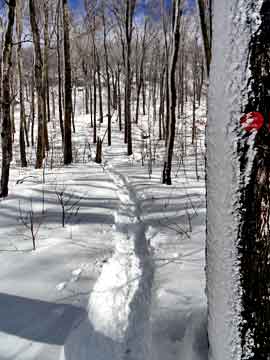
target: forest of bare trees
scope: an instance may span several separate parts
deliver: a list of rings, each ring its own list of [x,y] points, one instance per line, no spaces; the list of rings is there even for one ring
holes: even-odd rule
[[[76,12],[66,1],[35,1],[23,2],[18,0],[15,5],[14,20],[12,14],[12,4],[4,6],[11,16],[2,16],[3,24],[7,23],[8,29],[2,37],[3,55],[3,79],[2,126],[3,165],[2,178],[2,196],[7,196],[8,172],[12,156],[12,141],[14,132],[20,131],[19,149],[22,166],[32,166],[25,149],[31,145],[36,154],[35,167],[40,169],[51,147],[47,124],[53,119],[58,119],[58,127],[63,139],[63,164],[69,164],[73,161],[72,132],[76,131],[76,92],[83,91],[85,100],[85,111],[89,116],[94,137],[88,141],[97,145],[97,161],[101,162],[102,147],[112,145],[112,115],[116,117],[119,130],[123,132],[123,140],[127,145],[127,155],[133,155],[133,127],[139,123],[140,115],[151,117],[159,126],[159,140],[164,142],[166,148],[164,160],[163,182],[171,185],[171,166],[174,144],[175,128],[179,129],[186,104],[193,100],[195,108],[200,102],[204,88],[204,72],[203,48],[199,40],[200,36],[199,22],[184,1],[174,2],[172,8],[165,2],[153,2],[148,7],[134,0],[119,2],[95,2],[85,1],[83,8]],[[102,139],[97,139],[97,127],[103,122],[107,124],[106,136]],[[17,130],[14,120],[15,103],[20,102],[20,126]],[[12,89],[5,89],[12,78]],[[193,89],[190,87],[193,78]],[[37,128],[37,137],[34,135]]]
[[[0,75],[1,179],[0,200],[5,206],[10,198],[11,183],[19,185],[31,177],[30,187],[40,186],[39,195],[23,198],[30,201],[30,209],[25,216],[19,199],[19,220],[30,233],[35,251],[39,229],[47,215],[52,223],[48,233],[55,226],[57,211],[45,212],[46,195],[50,205],[57,199],[57,205],[61,208],[62,228],[80,212],[80,203],[87,200],[82,211],[92,210],[81,220],[93,237],[102,232],[95,222],[111,231],[116,244],[112,258],[101,258],[106,272],[98,279],[105,280],[115,259],[123,261],[124,286],[134,283],[132,265],[140,263],[134,295],[143,281],[144,291],[130,300],[130,290],[123,296],[134,313],[128,320],[124,335],[120,332],[125,341],[124,359],[149,359],[132,356],[133,337],[129,332],[134,324],[142,350],[149,354],[143,338],[149,331],[152,287],[155,282],[151,256],[159,268],[161,263],[183,265],[182,257],[202,253],[193,239],[200,233],[203,248],[203,285],[206,289],[205,299],[205,325],[191,323],[201,318],[200,307],[191,304],[181,324],[183,335],[179,339],[174,328],[175,349],[190,335],[195,340],[202,327],[207,328],[205,344],[211,360],[270,360],[270,337],[269,266],[270,252],[269,126],[270,62],[269,58],[270,0],[170,0],[82,0],[0,0]],[[87,319],[96,330],[99,345],[108,340],[106,331],[113,333],[112,319],[121,322],[114,314],[113,305],[121,313],[120,301],[113,301],[107,313],[111,329],[104,325],[100,295],[90,296]],[[168,255],[162,246],[162,236],[170,239],[175,236],[188,247],[178,252]],[[67,181],[79,181],[79,189],[89,186],[83,195],[65,189]],[[73,354],[73,339],[67,346],[66,360],[85,360]],[[82,172],[94,169],[101,178],[89,180],[89,173],[78,179],[77,168]],[[46,182],[49,170],[57,169],[53,191]],[[79,278],[82,270],[75,269],[71,281],[56,286],[61,290]],[[115,195],[100,199],[100,192],[111,190],[107,177],[113,183]],[[168,291],[169,296],[182,296],[188,304],[193,297],[180,294],[174,289]],[[181,360],[204,359],[207,357],[188,357],[183,345]],[[142,320],[139,300],[146,294],[143,304],[147,314]],[[38,203],[41,192],[42,210],[34,210],[33,199]],[[112,334],[108,344],[118,349],[119,344]],[[152,247],[151,239],[161,234],[157,248]],[[69,243],[73,243],[73,227],[69,222]],[[138,335],[137,321],[147,325]],[[92,219],[93,210],[99,207],[100,214]],[[60,190],[57,177],[64,173]],[[13,169],[20,179],[10,179]],[[157,303],[165,292],[156,292]],[[100,339],[100,327],[106,335]],[[104,209],[112,212],[101,216]],[[149,272],[148,279],[144,272],[146,267]],[[197,345],[191,345],[193,355]],[[160,248],[164,252],[155,257]],[[90,192],[96,196],[88,199]]]

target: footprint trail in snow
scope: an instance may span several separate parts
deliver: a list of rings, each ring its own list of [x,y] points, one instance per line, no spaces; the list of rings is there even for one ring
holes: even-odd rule
[[[151,358],[151,338],[150,315],[153,275],[153,266],[147,243],[145,226],[140,218],[140,202],[125,176],[108,166],[105,171],[114,181],[121,206],[115,214],[115,225],[114,242],[115,250],[113,255],[103,267],[101,274],[94,287],[89,300],[88,318],[71,336],[65,347],[65,360],[71,360],[78,358],[82,359],[127,360],[143,360]],[[84,349],[85,357],[81,350]]]

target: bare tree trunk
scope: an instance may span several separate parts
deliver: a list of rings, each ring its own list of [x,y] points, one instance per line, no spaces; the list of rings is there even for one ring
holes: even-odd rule
[[[64,117],[64,164],[67,165],[72,162],[72,132],[71,128],[72,116],[72,85],[71,72],[70,51],[69,28],[69,15],[68,4],[67,0],[62,0],[63,25],[64,41],[64,69],[65,79],[64,83],[65,93],[64,91],[65,98],[64,102],[65,106]]]
[[[172,183],[171,178],[171,173],[172,161],[174,145],[175,131],[176,117],[175,113],[176,103],[176,94],[175,77],[175,73],[178,56],[179,45],[180,37],[180,20],[182,12],[180,8],[181,0],[173,0],[173,37],[172,52],[170,64],[169,75],[169,105],[170,110],[169,117],[168,134],[166,152],[163,171],[163,183],[169,185]]]
[[[93,127],[93,94],[92,85],[90,82],[89,89],[90,105],[90,126]]]
[[[10,72],[12,64],[12,39],[14,22],[15,18],[15,14],[16,0],[9,0],[8,9],[9,7],[8,16],[8,20],[7,27],[5,35],[3,52],[2,81],[2,129],[1,133],[2,147],[2,163],[1,186],[1,190],[0,197],[4,197],[8,196],[8,187],[10,167],[10,163],[12,159],[12,132],[11,128],[10,107],[11,100],[10,97]]]
[[[159,140],[165,139],[164,138],[165,133],[164,124],[164,102],[165,104],[164,95],[164,86],[165,70],[165,66],[163,66],[162,70],[161,70],[159,86],[160,86],[159,101],[160,104],[159,109]]]
[[[108,123],[108,128],[107,132],[108,140],[108,146],[111,146],[111,97],[110,78],[109,69],[108,58],[107,39],[107,34],[105,17],[104,10],[103,11],[103,42],[105,54],[105,67],[106,71],[107,89],[107,93],[108,99],[107,97]]]
[[[47,85],[46,74],[48,71],[48,49],[45,48],[48,46],[48,39],[45,38],[48,37],[48,33],[46,36],[46,27],[48,27],[48,25],[46,25],[46,21],[48,21],[48,19],[46,20],[47,14],[46,16],[47,9],[46,0],[43,0],[44,23],[44,41],[43,56],[42,77],[42,82],[43,100],[44,104],[43,105],[43,111],[44,109],[43,118],[44,122],[43,126],[44,132],[44,157],[45,155],[45,151],[49,152],[49,144],[48,129],[47,125],[48,121],[47,104]]]
[[[196,136],[196,74],[196,60],[194,57],[193,62],[193,89],[192,106],[192,144],[194,145],[195,140]]]
[[[35,1],[33,0],[29,0],[30,22],[33,36],[33,40],[35,52],[35,81],[37,92],[38,114],[38,132],[37,147],[36,164],[36,168],[42,168],[43,160],[45,154],[44,141],[44,115],[45,111],[44,106],[45,102],[44,101],[44,90],[42,78],[43,68],[42,56],[41,52],[40,41],[40,35],[36,18],[36,14]]]
[[[72,116],[72,128],[74,134],[76,132],[75,123],[76,106],[77,100],[77,90],[76,85],[75,83],[73,94],[73,99]],[[88,99],[89,101],[89,98]]]
[[[85,113],[88,114],[89,114],[89,94],[88,81],[85,87]]]
[[[22,47],[21,42],[21,38],[23,29],[22,20],[22,7],[21,0],[17,0],[16,11],[16,28],[18,44],[17,47],[17,63],[18,67],[19,87],[20,109],[20,131],[19,136],[20,150],[21,166],[26,167],[27,165],[25,145],[25,138],[24,136],[27,132],[26,123],[26,119],[24,101],[24,90],[23,69],[22,56],[21,51]]]
[[[158,66],[158,62],[156,54],[154,54],[154,67],[152,83],[153,97],[152,96],[153,114],[153,131],[154,131],[156,123],[157,113],[156,105],[157,101],[157,86],[158,70],[157,72]]]
[[[127,95],[126,82],[126,78],[125,80],[124,97],[124,143],[127,144],[127,136],[128,132],[127,125],[127,115],[126,117],[127,109]]]
[[[45,101],[46,101],[45,105],[46,111],[45,128],[47,128],[47,122],[50,122],[50,97],[49,76],[49,63],[48,65],[49,57],[49,13],[48,0],[42,0],[44,1],[43,5],[44,13],[44,70],[43,68],[44,74],[44,79],[45,97]],[[46,146],[47,152],[49,149],[49,142]],[[47,139],[44,140],[47,141]]]
[[[0,85],[1,83],[0,90],[0,100],[2,97],[2,74],[3,58],[3,52],[4,34],[5,33],[1,32],[1,46],[0,50],[1,48],[0,55]],[[0,106],[0,126],[2,126],[2,106]]]
[[[32,74],[31,95],[31,146],[33,147],[35,143],[34,138],[34,132],[35,114],[35,77],[34,66],[33,67]],[[34,61],[33,59],[33,66],[34,65]]]
[[[147,20],[145,20],[144,25],[144,29],[142,43],[142,52],[140,61],[138,77],[137,84],[137,91],[136,108],[135,119],[135,123],[138,124],[139,111],[140,95],[141,89],[144,81],[143,76],[143,69],[145,56],[146,50],[146,34],[147,24]],[[143,107],[145,110],[145,101],[144,99],[145,95],[143,94]]]
[[[119,131],[122,131],[122,110],[121,93],[121,83],[120,85],[121,79],[121,70],[119,65],[118,64],[117,79],[117,85],[118,103],[118,113],[119,127]]]
[[[114,74],[114,72],[112,72],[112,84],[113,88],[112,105],[114,110],[117,110],[117,69]]]
[[[98,163],[102,163],[102,141],[100,137],[97,138],[96,149],[96,153],[95,162]]]
[[[165,11],[165,0],[161,0],[161,5],[160,3],[162,15],[162,23],[164,39],[165,48],[164,51],[164,64],[165,68],[164,89],[164,106],[163,110],[164,114],[163,121],[163,127],[164,129],[163,136],[165,140],[165,146],[167,146],[168,134],[169,115],[170,111],[169,104],[169,73],[168,75],[169,69],[169,55],[168,34],[167,25],[165,19],[166,18]]]
[[[146,115],[146,83],[144,77],[144,72],[142,67],[142,103],[143,111],[143,115]]]
[[[99,104],[99,111],[100,123],[103,123],[103,102],[102,91],[101,74],[100,62],[98,53],[96,48],[96,60],[97,76],[98,86]]]
[[[165,113],[165,144],[167,147],[169,131],[170,113],[170,99],[169,78],[169,66],[168,61],[166,66],[165,73],[165,104],[166,108]]]
[[[83,58],[82,63],[82,69],[84,76],[86,84],[84,88],[84,92],[85,106],[85,113],[86,115],[89,114],[89,96],[88,79],[88,70],[87,65]]]
[[[64,129],[63,118],[62,97],[62,84],[61,63],[61,54],[60,47],[61,49],[60,38],[60,12],[61,0],[58,0],[57,19],[57,28],[56,32],[57,42],[57,63],[58,83],[58,103],[59,121],[62,139],[63,144],[64,142]]]
[[[94,111],[93,114],[93,143],[96,143],[97,139],[97,126],[96,117],[97,101],[97,94],[96,77],[96,68],[94,69],[93,80],[93,85],[94,87],[93,94],[94,92],[93,97],[94,95],[93,104]],[[96,61],[95,59],[94,61]]]
[[[15,85],[15,75],[16,71],[13,70],[15,70],[13,66],[10,71],[10,81],[11,87],[10,85],[11,93],[11,118],[12,136],[12,142],[14,143],[15,136],[14,136],[16,132],[15,121],[15,92],[16,94]],[[12,160],[13,158],[13,152],[12,154]]]
[[[211,58],[211,31],[211,0],[209,3],[208,19],[207,16],[207,9],[204,0],[197,0],[200,21],[202,34],[203,42],[205,56],[206,72],[209,77]]]
[[[52,106],[52,114],[54,119],[55,119],[56,113],[55,97],[55,92],[53,88],[51,90]]]
[[[136,0],[127,0],[126,3],[125,26],[126,50],[125,53],[126,78],[125,79],[125,122],[126,130],[127,150],[127,154],[130,155],[133,153],[132,144],[132,132],[131,109],[131,84],[132,80],[131,71],[131,46],[133,27],[133,20],[134,12],[136,4]]]

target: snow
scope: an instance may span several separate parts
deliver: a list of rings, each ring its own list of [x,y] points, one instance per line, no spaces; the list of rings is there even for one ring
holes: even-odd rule
[[[134,192],[128,186],[128,180],[111,168],[107,173],[113,180],[117,188],[117,193],[120,200],[120,207],[115,215],[115,231],[114,235],[115,251],[113,256],[103,267],[102,272],[91,293],[88,311],[88,318],[71,334],[65,345],[63,359],[88,359],[90,352],[93,359],[100,359],[104,358],[119,359],[125,356],[129,358],[144,359],[149,357],[151,343],[150,318],[151,293],[153,274],[153,269],[147,247],[147,242],[145,236],[144,224],[139,220],[139,203]],[[81,340],[81,331],[85,332],[86,321],[90,326],[91,332],[87,335],[91,341],[90,345],[86,335],[86,345]],[[89,353],[84,353],[87,346]]]
[[[63,282],[59,283],[56,287],[58,291],[61,291],[66,287],[67,283],[68,282]]]
[[[45,185],[45,195],[46,219],[41,226],[37,238],[37,250],[32,252],[32,243],[28,236],[28,231],[18,220],[18,201],[21,200],[29,204],[23,189],[31,186],[33,199],[36,209],[41,208],[42,196],[42,184],[31,185],[26,182],[19,185],[15,185],[9,198],[1,202],[0,210],[1,232],[1,255],[0,310],[0,359],[58,359],[62,347],[68,334],[72,328],[86,312],[89,294],[99,274],[95,261],[102,261],[105,256],[110,256],[112,247],[111,240],[112,236],[113,212],[118,206],[118,202],[112,181],[105,179],[101,168],[93,164],[89,166],[72,166],[65,169],[56,169],[47,175],[47,181]],[[80,210],[75,220],[79,225],[80,231],[73,232],[71,238],[70,229],[61,228],[61,211],[54,192],[56,181],[56,177],[64,181],[69,191],[73,187],[84,196],[80,203]],[[99,180],[100,190],[95,187]],[[95,192],[89,191],[93,188]]]
[[[175,165],[174,184],[170,187],[160,184],[161,163],[159,159],[154,165],[150,179],[147,165],[142,168],[140,147],[135,147],[134,157],[127,158],[122,134],[117,132],[117,124],[113,123],[113,144],[111,148],[104,147],[104,163],[100,166],[89,160],[94,155],[84,151],[85,135],[89,136],[88,117],[83,114],[78,100],[75,142],[78,163],[67,167],[58,166],[57,162],[50,169],[51,161],[46,163],[44,184],[42,170],[22,169],[17,167],[16,154],[11,174],[11,192],[9,197],[0,203],[1,272],[0,291],[0,359],[29,360],[85,360],[142,359],[164,360],[207,360],[205,279],[204,273],[205,261],[205,218],[204,159],[202,154],[199,159],[200,181],[196,180],[194,168],[193,148],[189,148],[184,163],[185,167]],[[64,229],[61,224],[61,209],[57,197],[56,191],[62,191],[75,202],[79,200],[78,214],[69,216]],[[20,222],[19,201],[21,205],[22,215],[26,215],[31,205],[30,198],[39,227],[36,240],[36,251],[32,251],[32,241],[28,229]],[[135,136],[140,140],[140,130],[135,128]],[[162,143],[157,157],[162,160]],[[100,133],[105,131],[101,126]]]
[[[248,53],[248,41],[251,33],[255,32],[259,25],[258,16],[262,1],[258,1],[253,4],[244,0],[236,1],[214,1],[213,34],[213,54],[210,78],[209,103],[209,118],[207,128],[207,206],[208,210],[207,219],[207,284],[208,306],[208,327],[210,347],[209,360],[242,360],[241,327],[241,296],[238,252],[237,248],[238,240],[238,218],[240,171],[237,151],[240,123],[248,93],[248,86],[249,70],[247,65]],[[256,132],[253,132],[249,140],[249,156],[252,160],[254,154],[252,143]],[[252,14],[251,22],[246,17]],[[247,169],[246,178],[251,170]]]

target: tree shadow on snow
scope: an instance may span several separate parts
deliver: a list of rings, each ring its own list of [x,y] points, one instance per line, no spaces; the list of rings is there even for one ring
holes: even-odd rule
[[[4,333],[0,337],[3,338],[0,342],[5,340],[5,334],[13,335],[33,341],[57,345],[63,345],[72,327],[77,323],[79,323],[86,313],[86,311],[82,308],[67,304],[60,304],[54,303],[12,295],[0,293],[0,332]]]

